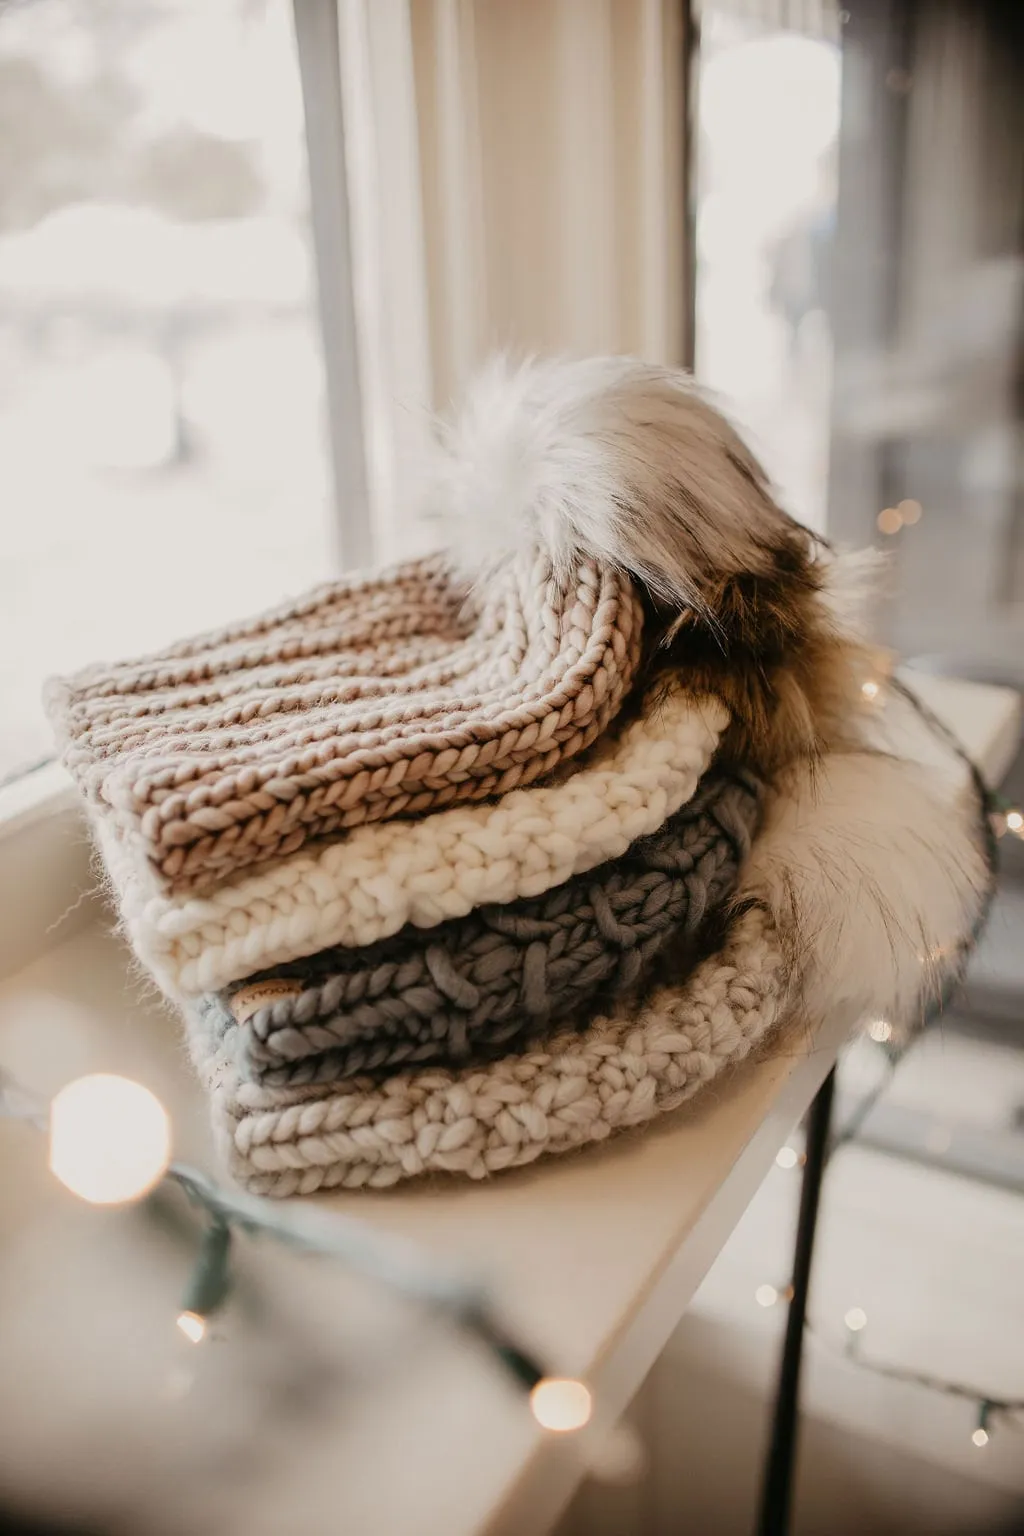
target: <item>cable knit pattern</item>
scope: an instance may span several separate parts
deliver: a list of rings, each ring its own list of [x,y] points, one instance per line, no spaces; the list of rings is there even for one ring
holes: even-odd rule
[[[480,1179],[550,1154],[572,1151],[672,1110],[758,1046],[783,1017],[791,1001],[792,976],[770,915],[754,907],[736,919],[720,952],[705,960],[680,985],[658,988],[646,1003],[625,1005],[580,1033],[563,1033],[530,1052],[457,1072],[435,1069],[397,1075],[379,1085],[361,1078],[342,1094],[325,1089],[273,1089],[239,1079],[231,1028],[218,1040],[208,1018],[190,1019],[191,1052],[211,1095],[216,1130],[234,1177],[255,1194],[289,1196],[327,1188],[382,1188],[425,1173],[442,1171]]]
[[[321,1083],[427,1063],[483,1062],[517,1048],[572,1012],[579,1015],[599,993],[608,999],[640,984],[667,943],[691,937],[731,891],[749,847],[760,799],[760,786],[746,774],[709,773],[694,798],[654,834],[633,844],[624,856],[536,898],[481,909],[427,932],[409,926],[392,938],[360,950],[336,948],[256,977],[229,992],[211,995],[206,1004],[227,1025],[232,1018],[241,1026],[235,1036],[240,1074],[274,1086]]]
[[[88,797],[95,821],[118,829],[131,855],[173,893],[208,887],[235,871],[297,850],[308,840],[378,819],[414,816],[462,801],[503,794],[541,778],[592,743],[617,712],[639,664],[643,606],[631,580],[610,564],[583,557],[556,575],[549,555],[532,545],[506,560],[470,593],[440,556],[408,563],[376,577],[351,576],[252,621],[195,638],[138,661],[91,669],[47,687],[47,709],[64,743],[64,761]]]
[[[101,850],[135,951],[169,994],[189,996],[216,990],[273,965],[298,959],[336,945],[361,946],[386,938],[409,923],[428,929],[484,905],[539,895],[608,860],[620,858],[635,840],[653,833],[692,796],[729,719],[722,704],[677,693],[649,706],[616,737],[605,737],[575,769],[550,784],[512,792],[495,803],[458,807],[414,821],[372,823],[354,829],[345,840],[302,852],[226,882],[207,896],[166,896],[140,875],[136,862],[112,827],[97,824]]]

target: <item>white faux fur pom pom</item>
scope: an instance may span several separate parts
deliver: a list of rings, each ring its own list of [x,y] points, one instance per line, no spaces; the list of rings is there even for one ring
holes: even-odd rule
[[[530,540],[546,549],[558,568],[582,553],[628,569],[665,602],[703,607],[708,586],[733,573],[769,574],[773,546],[795,527],[773,502],[762,470],[731,425],[704,399],[688,375],[626,357],[532,360],[516,365],[499,355],[474,380],[454,424],[441,432],[441,450],[430,481],[427,508],[457,560],[469,571],[484,569]]]
[[[962,945],[983,910],[992,879],[982,849],[979,808],[969,787],[954,801],[949,784],[915,762],[864,752],[830,754],[813,773],[805,764],[792,769],[779,787],[734,899],[738,906],[752,900],[769,909],[780,932],[792,938],[803,1001],[810,1018],[821,1017],[824,1009],[850,1004],[866,1017],[873,1014],[903,1025],[915,1024],[957,967]]]

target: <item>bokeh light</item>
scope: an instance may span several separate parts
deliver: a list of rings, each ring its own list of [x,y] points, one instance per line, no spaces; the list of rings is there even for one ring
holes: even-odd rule
[[[157,1097],[141,1084],[114,1074],[93,1074],[75,1080],[63,1087],[51,1103],[49,1165],[56,1178],[75,1194],[94,1204],[115,1204],[136,1200],[148,1192],[166,1171],[170,1159],[171,1133],[169,1117]]]

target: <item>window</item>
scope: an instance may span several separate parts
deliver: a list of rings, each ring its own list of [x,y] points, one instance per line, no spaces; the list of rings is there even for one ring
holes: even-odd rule
[[[283,0],[146,0],[37,0],[6,5],[0,15],[0,498],[3,508],[0,592],[0,779],[50,754],[52,740],[39,701],[42,679],[52,672],[166,643],[180,633],[242,615],[330,573],[334,547],[300,87],[290,6]]]
[[[695,369],[747,435],[775,481],[784,505],[811,527],[825,530],[828,487],[832,362],[828,283],[837,194],[841,16],[837,5],[824,0],[778,5],[762,0],[706,0],[701,9],[697,158],[697,264]]]

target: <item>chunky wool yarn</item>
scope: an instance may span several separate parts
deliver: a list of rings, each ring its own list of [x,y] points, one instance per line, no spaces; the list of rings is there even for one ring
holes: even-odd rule
[[[214,991],[264,969],[338,945],[353,947],[373,943],[410,924],[428,929],[490,903],[504,904],[548,891],[576,875],[625,854],[631,843],[658,830],[694,793],[729,719],[717,701],[660,695],[617,736],[606,736],[564,777],[478,805],[459,806],[413,821],[371,823],[355,828],[343,841],[324,844],[227,881],[208,895],[172,897],[151,889],[112,828],[98,824],[99,842],[134,950],[166,990],[178,996]]]
[[[873,1016],[913,1022],[957,970],[991,887],[976,811],[919,765],[868,752],[827,757],[819,769],[795,768],[769,800],[766,818],[732,900],[721,945],[688,975],[671,974],[646,996],[620,1003],[610,1014],[491,1064],[400,1072],[380,1082],[358,1078],[344,1087],[273,1087],[241,1079],[235,1053],[236,1025],[210,1013],[193,1012],[188,1029],[193,1060],[209,1091],[216,1131],[234,1176],[256,1193],[284,1196],[327,1188],[380,1188],[433,1171],[479,1178],[592,1143],[668,1112],[767,1041],[778,1024],[797,1015],[809,1026],[837,1007],[856,1019]]]
[[[519,1048],[568,1014],[582,1015],[598,995],[610,998],[642,983],[667,943],[678,949],[731,892],[748,851],[760,801],[760,785],[747,774],[709,772],[694,798],[653,835],[634,842],[625,855],[536,898],[482,908],[430,931],[407,927],[391,939],[360,949],[335,948],[209,997],[202,1006],[218,1015],[224,1031],[233,1019],[241,1026],[234,1035],[239,1073],[274,1086],[320,1083],[426,1063],[453,1064],[486,1060]]]
[[[151,871],[168,891],[187,891],[349,827],[509,792],[538,780],[589,745],[616,715],[641,655],[642,606],[632,582],[608,564],[582,558],[557,575],[545,551],[528,546],[525,553],[507,558],[487,583],[468,590],[439,557],[408,563],[376,577],[350,577],[253,620],[199,637],[141,660],[91,669],[48,686],[47,709],[64,742],[64,761],[89,799],[94,817],[123,838],[127,855]]]

